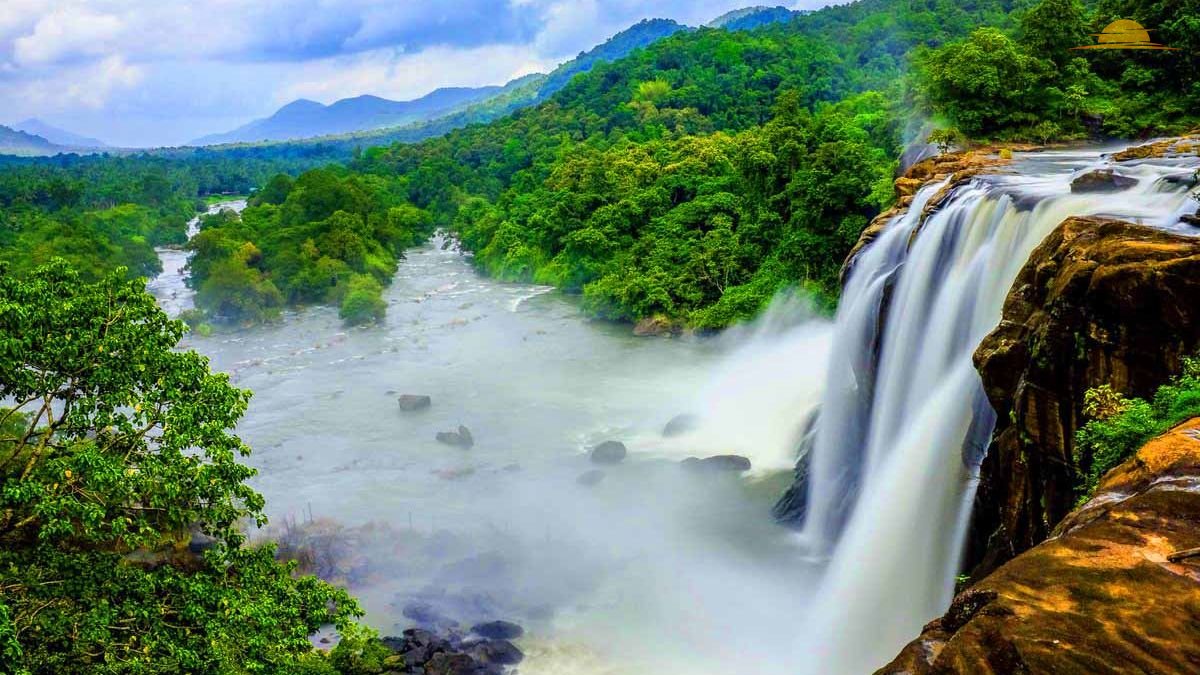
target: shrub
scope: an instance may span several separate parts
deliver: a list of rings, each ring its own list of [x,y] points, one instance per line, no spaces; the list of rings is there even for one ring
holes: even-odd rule
[[[383,319],[386,313],[387,303],[382,299],[383,286],[370,275],[354,275],[349,280],[344,297],[341,301],[339,315],[347,325],[358,325],[377,322]]]
[[[1151,402],[1140,399],[1126,399],[1106,385],[1086,392],[1084,414],[1093,419],[1077,432],[1075,442],[1075,463],[1084,470],[1079,491],[1081,502],[1090,498],[1103,475],[1129,458],[1146,442],[1184,421],[1200,415],[1200,358],[1187,358],[1184,364],[1181,374],[1159,389]]]

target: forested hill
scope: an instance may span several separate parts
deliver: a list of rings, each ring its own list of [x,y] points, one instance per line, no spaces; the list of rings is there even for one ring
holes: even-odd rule
[[[678,33],[577,78],[542,105],[488,125],[470,127],[424,143],[369,150],[354,166],[366,172],[405,177],[409,198],[459,234],[485,270],[502,278],[539,281],[582,292],[588,305],[602,315],[633,320],[659,315],[670,321],[714,328],[755,313],[783,285],[803,284],[831,301],[840,261],[867,221],[890,200],[890,179],[903,135],[902,80],[911,51],[966,36],[973,27],[988,23],[1012,29],[1014,3],[1002,0],[972,3],[872,0],[798,16],[791,21],[740,33],[709,29]]]

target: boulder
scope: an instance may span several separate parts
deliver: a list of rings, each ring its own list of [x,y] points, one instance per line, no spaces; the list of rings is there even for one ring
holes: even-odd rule
[[[807,514],[808,494],[812,451],[815,446],[821,409],[817,407],[810,412],[803,423],[797,442],[796,452],[797,462],[794,469],[792,482],[781,498],[773,507],[772,514],[776,521],[782,524],[797,528],[802,527]]]
[[[670,335],[675,332],[675,326],[667,317],[660,315],[641,319],[635,325],[633,331],[634,335],[640,337],[663,336]]]
[[[1137,180],[1117,173],[1112,169],[1097,169],[1076,177],[1071,184],[1071,192],[1079,193],[1114,192],[1132,187],[1137,184]]]
[[[685,413],[677,415],[667,422],[662,432],[663,437],[675,437],[695,430],[699,425],[700,421],[697,416]]]
[[[1190,225],[1194,227],[1200,227],[1200,214],[1186,214],[1181,217],[1181,222]]]
[[[509,666],[518,664],[523,660],[524,654],[514,645],[506,639],[489,639],[472,646],[468,652],[475,660],[484,664],[503,666]]]
[[[689,457],[680,463],[686,469],[705,472],[720,473],[740,473],[748,471],[753,467],[749,458],[737,455],[718,455],[704,458]]]
[[[1057,673],[1065,675],[1115,675],[1129,673],[1196,673],[1200,658],[1197,624],[1200,616],[1200,536],[1200,493],[1193,488],[1200,479],[1200,419],[1193,419],[1143,447],[1134,458],[1105,475],[1093,499],[1066,517],[1054,531],[1054,537],[1023,553],[954,599],[945,615],[934,620],[877,675],[992,675],[1026,673]]]
[[[625,445],[618,441],[606,441],[594,447],[590,452],[590,458],[593,463],[610,465],[619,463],[624,460],[627,455],[627,450]]]
[[[431,397],[426,395],[406,394],[398,396],[398,402],[400,410],[407,412],[417,411],[427,409],[431,406]]]
[[[1123,395],[1148,398],[1181,367],[1182,359],[1200,349],[1200,239],[1115,220],[1095,218],[1068,218],[1034,250],[1007,297],[998,327],[984,339],[973,356],[988,397],[997,415],[997,424],[981,469],[964,564],[975,580],[1041,541],[1075,507],[1078,476],[1092,458],[1076,456],[1074,437],[1083,420],[1084,395],[1089,389],[1106,384]]]
[[[471,628],[471,632],[485,638],[495,640],[511,640],[520,638],[524,635],[524,631],[523,627],[513,622],[501,620],[496,620],[476,624]]]
[[[579,484],[587,487],[591,487],[597,485],[604,479],[606,475],[604,471],[598,469],[594,469],[586,472],[578,476],[576,480]]]
[[[465,449],[470,449],[474,444],[473,436],[468,428],[460,424],[457,431],[443,431],[436,434],[436,440],[444,444]]]
[[[425,675],[477,675],[478,665],[470,655],[459,653],[441,652],[433,655],[425,664],[424,669]]]

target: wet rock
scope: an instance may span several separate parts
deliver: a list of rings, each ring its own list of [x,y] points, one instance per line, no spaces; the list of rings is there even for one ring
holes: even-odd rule
[[[666,425],[662,431],[663,437],[675,437],[687,433],[696,429],[699,425],[699,418],[694,415],[686,413],[674,416]]]
[[[443,431],[436,434],[436,440],[444,444],[465,449],[470,449],[474,444],[474,439],[469,429],[463,425],[459,425],[457,431]]]
[[[519,625],[512,622],[501,620],[495,620],[474,625],[471,629],[472,633],[479,635],[485,638],[496,640],[511,640],[521,638],[524,634],[524,629]]]
[[[456,627],[459,623],[445,617],[430,604],[425,602],[415,601],[406,604],[402,609],[402,615],[423,628],[435,629],[439,630]],[[433,634],[423,630],[415,629],[420,631],[420,637],[424,638],[433,639]]]
[[[680,463],[685,469],[703,472],[720,473],[740,473],[748,471],[753,467],[749,458],[737,455],[718,455],[704,458],[689,457]]]
[[[590,453],[590,458],[593,463],[610,465],[619,463],[624,460],[627,455],[627,450],[625,445],[618,441],[606,441],[594,447],[593,447]]]
[[[477,644],[470,648],[468,652],[474,659],[485,664],[504,666],[516,665],[523,660],[524,654],[514,645],[506,639],[490,639]]]
[[[1117,173],[1112,169],[1097,169],[1076,177],[1071,184],[1072,193],[1087,193],[1112,192],[1130,188],[1137,184],[1137,180]]]
[[[1181,217],[1181,222],[1190,225],[1194,227],[1200,227],[1200,214],[1186,214]]]
[[[1075,507],[1078,477],[1092,459],[1076,455],[1075,432],[1082,426],[1085,392],[1106,384],[1122,395],[1148,398],[1181,367],[1182,359],[1200,348],[1200,238],[1104,218],[1070,218],[1057,227],[1032,253],[1007,296],[999,326],[983,340],[973,357],[998,422],[982,465],[965,560],[975,580],[1048,537],[1051,530]]]
[[[591,487],[597,485],[602,482],[606,475],[604,471],[597,469],[585,472],[577,477],[577,483],[584,486]]]
[[[425,675],[478,675],[478,665],[472,657],[466,654],[442,652],[433,655],[424,665]]]
[[[1120,675],[1127,673],[1195,673],[1200,659],[1200,642],[1196,638],[1196,613],[1200,603],[1200,580],[1194,558],[1181,560],[1173,554],[1200,546],[1200,493],[1193,488],[1200,476],[1200,419],[1194,419],[1143,446],[1135,457],[1104,476],[1093,499],[1069,514],[1053,532],[1055,536],[1011,560],[955,598],[945,615],[933,621],[878,675],[952,675],[1040,673]]]
[[[819,405],[808,414],[801,428],[796,445],[797,462],[795,466],[793,482],[772,509],[772,514],[778,523],[794,527],[802,526],[807,513],[808,497],[808,486],[810,474],[812,452],[815,447],[820,416]]]
[[[410,412],[428,409],[431,405],[431,397],[426,395],[405,394],[398,396],[398,402],[400,410]]]
[[[657,315],[652,317],[643,318],[636,323],[633,330],[634,335],[640,337],[665,336],[670,335],[675,332],[675,326],[669,319],[661,315]]]

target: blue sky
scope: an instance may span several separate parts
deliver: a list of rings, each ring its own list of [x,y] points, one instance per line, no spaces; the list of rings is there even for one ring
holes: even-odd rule
[[[439,86],[475,86],[504,83],[514,77],[548,69],[643,18],[662,17],[697,26],[731,9],[757,3],[747,0],[0,0],[0,100],[6,101],[0,124],[33,117],[118,145],[137,146],[182,143],[207,133],[229,130],[301,96],[327,103],[349,96],[371,94],[402,100],[418,97]],[[812,8],[829,0],[800,0],[787,6]]]

